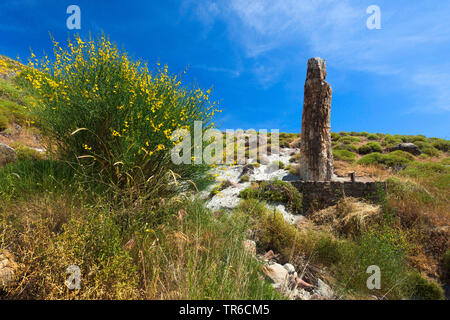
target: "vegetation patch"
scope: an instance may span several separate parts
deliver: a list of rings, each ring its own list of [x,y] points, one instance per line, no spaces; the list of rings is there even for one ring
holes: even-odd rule
[[[412,161],[400,154],[382,154],[378,152],[374,152],[366,155],[357,161],[359,164],[368,165],[379,165],[385,167],[391,167],[404,166],[410,163]]]
[[[347,150],[333,150],[333,155],[334,159],[348,162],[352,162],[356,160],[357,156],[357,154]]]
[[[272,181],[264,181],[259,183],[257,182],[253,183],[250,187],[245,189],[240,192],[239,196],[244,199],[256,199],[265,200],[269,202],[280,203],[284,203],[291,210],[296,213],[302,213],[302,194],[290,183],[278,180],[274,180]]]
[[[369,142],[364,145],[358,148],[358,153],[361,154],[368,154],[376,152],[382,153],[382,148],[380,144],[377,142]]]

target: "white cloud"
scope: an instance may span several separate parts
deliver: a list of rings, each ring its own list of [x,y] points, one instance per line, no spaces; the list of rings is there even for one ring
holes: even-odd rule
[[[282,76],[283,70],[293,67],[293,63],[300,63],[299,59],[314,56],[320,56],[326,59],[333,68],[344,71],[353,70],[397,78],[400,83],[413,80],[415,87],[434,99],[434,109],[448,110],[450,81],[430,81],[439,78],[448,78],[445,74],[450,74],[450,66],[439,60],[432,61],[432,68],[428,68],[427,51],[440,53],[444,49],[449,50],[450,36],[447,25],[450,12],[450,4],[442,2],[413,3],[382,0],[376,2],[381,7],[382,30],[368,30],[366,26],[367,14],[366,9],[371,3],[363,1],[331,0],[302,1],[298,0],[221,0],[214,1],[199,0],[189,3],[194,10],[194,15],[206,25],[211,26],[217,19],[227,24],[229,40],[238,43],[242,50],[252,71],[264,87],[270,86]],[[277,65],[277,72],[273,72],[273,65]],[[441,74],[437,74],[432,70],[440,70]],[[297,55],[292,48],[298,48]]]

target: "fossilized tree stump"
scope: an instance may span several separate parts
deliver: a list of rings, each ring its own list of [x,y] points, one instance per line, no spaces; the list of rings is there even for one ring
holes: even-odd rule
[[[302,121],[300,153],[300,166],[299,170],[301,178],[305,180],[322,181],[330,181],[333,174],[333,162],[331,144],[330,117],[332,92],[331,86],[325,81],[326,75],[326,65],[325,60],[318,58],[311,58],[308,62],[307,74],[304,89],[304,99]]]

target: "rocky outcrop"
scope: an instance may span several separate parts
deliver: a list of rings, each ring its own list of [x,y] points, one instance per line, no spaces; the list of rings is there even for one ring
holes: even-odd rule
[[[325,283],[321,279],[317,279],[317,283],[315,286],[308,283],[301,279],[292,264],[287,263],[283,265],[269,260],[262,270],[271,281],[273,287],[291,300],[323,300],[334,299],[335,295],[332,289]]]
[[[408,152],[416,156],[421,154],[422,153],[420,149],[413,143],[400,143],[395,146],[390,148],[389,150],[392,151],[400,150],[403,151]]]
[[[5,144],[4,144],[0,142],[0,166],[6,165],[6,164],[17,161],[17,155],[14,149]]]
[[[15,273],[16,273],[17,269],[17,265],[14,261],[13,257],[8,251],[4,250],[0,250],[0,289],[4,289],[5,288],[13,281]]]
[[[301,178],[305,180],[322,181],[330,181],[333,174],[333,162],[331,144],[331,134],[330,121],[332,90],[330,85],[325,81],[326,75],[326,65],[325,60],[318,58],[311,58],[308,62],[307,74],[304,89],[304,99],[303,108],[300,150],[301,155],[299,172]]]

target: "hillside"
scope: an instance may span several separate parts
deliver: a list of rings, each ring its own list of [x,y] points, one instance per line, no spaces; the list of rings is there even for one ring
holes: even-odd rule
[[[158,66],[155,71],[140,71],[140,63],[124,60],[120,52],[103,39],[99,39],[97,51],[79,41],[78,48],[87,61],[78,64],[77,60],[60,68],[71,72],[49,75],[42,71],[30,70],[11,59],[0,56],[0,144],[0,221],[0,299],[344,299],[442,299],[450,281],[450,140],[421,136],[359,132],[331,133],[336,181],[347,181],[352,172],[358,181],[386,181],[377,201],[344,196],[334,205],[304,208],[303,196],[289,181],[298,180],[300,133],[281,133],[279,137],[280,157],[272,153],[272,135],[257,146],[269,150],[267,156],[252,159],[247,145],[245,164],[176,167],[166,159],[171,145],[170,132],[182,127],[192,128],[194,120],[211,121],[201,118],[207,111],[208,91],[177,86],[179,79]],[[373,290],[367,287],[367,268],[376,264],[381,270],[381,289]],[[77,266],[81,279],[81,288],[75,289],[66,283],[68,266]],[[15,159],[6,158],[7,145],[14,149]]]

